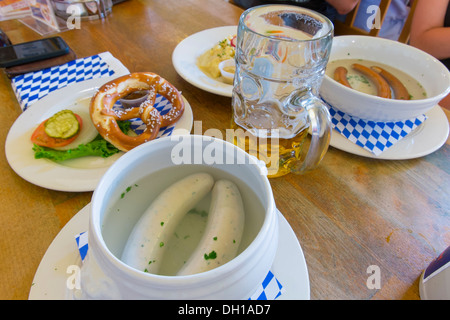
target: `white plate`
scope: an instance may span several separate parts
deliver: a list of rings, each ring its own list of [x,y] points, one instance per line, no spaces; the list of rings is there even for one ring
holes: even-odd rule
[[[440,106],[437,105],[427,113],[428,119],[422,124],[404,138],[378,156],[366,150],[347,139],[338,132],[333,130],[330,145],[341,150],[354,154],[366,157],[379,159],[392,160],[398,160],[411,159],[425,156],[439,149],[446,141],[449,134],[449,125],[448,120],[445,114],[442,110]]]
[[[72,298],[71,290],[67,285],[68,278],[73,275],[70,266],[81,266],[81,259],[77,247],[75,239],[75,235],[88,230],[90,207],[89,203],[69,221],[59,233],[52,242],[40,263],[34,278],[29,295],[29,300],[59,300]],[[279,244],[275,259],[271,269],[275,276],[283,286],[285,292],[277,299],[285,299],[296,300],[301,299],[306,300],[310,299],[310,292],[309,279],[306,262],[301,248],[295,234],[286,220],[279,211]]]
[[[220,41],[231,35],[235,35],[237,32],[237,26],[225,26],[204,30],[190,36],[180,42],[175,49],[172,55],[172,62],[178,74],[184,79],[191,84],[206,91],[223,96],[231,97],[233,86],[220,81],[215,80],[209,77],[198,68],[196,62],[197,58],[206,51],[210,49]]]
[[[103,78],[86,81],[63,88],[48,95],[35,103],[18,117],[10,129],[5,144],[5,151],[8,162],[11,167],[19,176],[33,184],[49,189],[74,192],[93,191],[106,170],[124,153],[119,153],[107,158],[95,157],[88,157],[76,161],[70,160],[63,165],[47,159],[35,159],[30,138],[33,131],[40,123],[58,111],[75,104],[80,105],[80,101],[85,101],[91,97],[100,86],[108,81]],[[172,134],[180,134],[192,131],[193,117],[190,105],[183,96],[185,104],[185,111],[182,117],[176,124]]]

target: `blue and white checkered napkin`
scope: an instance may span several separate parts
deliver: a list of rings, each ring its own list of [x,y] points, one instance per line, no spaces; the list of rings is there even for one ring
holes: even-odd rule
[[[248,300],[274,300],[278,298],[284,291],[283,287],[279,281],[275,276],[272,271],[269,271],[262,283],[259,285],[254,294],[251,295]],[[77,247],[79,251],[82,260],[83,262],[88,250],[88,232],[82,232],[75,236]]]
[[[54,91],[65,87],[71,84],[96,78],[107,77],[114,75],[120,76],[129,73],[128,69],[118,60],[112,56],[109,52],[104,52],[93,56],[77,59],[61,65],[17,76],[12,79],[12,87],[24,112],[30,105]]]
[[[87,232],[83,232],[76,235],[75,238],[78,250],[80,254],[82,260],[83,262],[85,258],[88,250],[88,234]]]
[[[379,122],[369,121],[350,116],[328,105],[332,121],[333,128],[349,140],[377,156],[390,147],[405,137],[428,118],[424,115],[403,121],[393,122]]]
[[[172,105],[168,99],[158,94],[156,96],[155,102],[153,106],[158,110],[161,115],[168,113],[172,109]],[[138,118],[130,120],[131,124],[131,128],[137,135],[142,134],[146,126],[142,120]],[[175,123],[173,125],[165,127],[161,127],[157,137],[167,136],[171,135],[175,127]],[[118,100],[114,106],[114,110],[119,110],[123,107]]]
[[[272,271],[269,270],[268,274],[252,296],[247,300],[275,300],[283,293],[284,289],[280,282],[275,276]]]

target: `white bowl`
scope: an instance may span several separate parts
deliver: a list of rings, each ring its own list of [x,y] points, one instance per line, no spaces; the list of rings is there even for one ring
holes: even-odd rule
[[[361,59],[379,62],[403,71],[421,83],[427,94],[426,99],[408,100],[399,100],[383,98],[359,92],[343,85],[325,74],[320,90],[320,94],[325,101],[335,108],[353,116],[363,119],[383,122],[404,120],[422,115],[439,103],[450,91],[450,72],[442,63],[430,55],[416,48],[399,42],[371,36],[339,36],[334,38],[330,55],[329,61],[344,59]]]
[[[206,136],[185,135],[161,138],[142,145],[128,152],[112,165],[101,180],[93,195],[89,225],[89,250],[81,269],[81,294],[77,295],[80,299],[248,299],[267,274],[273,262],[278,244],[278,221],[270,183],[265,175],[266,167],[255,158],[250,156],[234,145],[222,140]],[[118,249],[128,237],[129,232],[139,218],[146,206],[145,201],[149,201],[157,195],[149,189],[161,188],[190,173],[206,171],[214,176],[225,177],[235,182],[239,188],[246,206],[253,201],[260,201],[262,210],[246,210],[246,217],[259,223],[245,223],[254,230],[246,230],[248,238],[242,252],[232,260],[212,270],[187,276],[168,276],[151,274],[132,268],[119,259],[120,254]],[[157,181],[149,181],[151,188],[143,188],[142,178],[156,174],[167,168],[173,173]],[[116,249],[107,239],[106,232],[113,232],[114,238],[119,244]],[[129,201],[121,204],[126,210],[115,211],[111,209],[117,201]],[[116,219],[117,229],[112,228],[112,219]],[[138,197],[139,192],[144,192],[144,199]],[[141,186],[141,191],[132,193]],[[131,185],[133,190],[125,192]]]

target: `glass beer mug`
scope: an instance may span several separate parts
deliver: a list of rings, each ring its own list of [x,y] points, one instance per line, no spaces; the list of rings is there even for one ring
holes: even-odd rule
[[[233,143],[266,163],[269,177],[281,176],[290,172],[301,173],[314,168],[322,159],[328,148],[331,134],[331,124],[328,109],[317,96],[324,74],[330,53],[333,35],[333,26],[329,19],[313,11],[291,5],[264,5],[249,9],[241,15],[238,28],[236,52],[236,67],[232,99],[233,115],[232,119]],[[311,139],[308,150],[304,151],[304,144],[309,130]]]

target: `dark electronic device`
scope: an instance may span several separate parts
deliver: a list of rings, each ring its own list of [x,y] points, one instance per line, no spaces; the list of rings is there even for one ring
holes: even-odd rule
[[[61,37],[53,37],[34,41],[0,47],[0,67],[4,68],[46,59],[63,55],[69,53],[69,48],[68,46]]]
[[[0,29],[0,47],[8,46],[12,44],[8,37],[3,31],[3,30]]]

